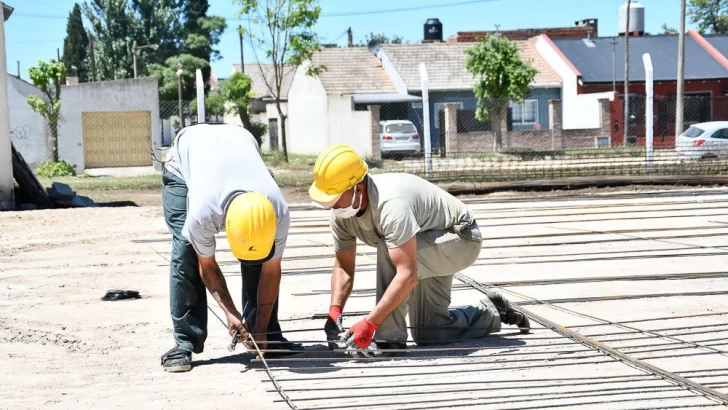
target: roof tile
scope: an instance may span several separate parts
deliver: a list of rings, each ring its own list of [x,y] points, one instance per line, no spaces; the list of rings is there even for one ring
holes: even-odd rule
[[[476,45],[472,43],[423,43],[425,44],[384,45],[383,49],[401,76],[410,92],[421,90],[419,67],[420,62],[424,62],[428,71],[429,89],[441,91],[473,89],[473,76],[466,69],[466,51]],[[516,41],[522,59],[532,62],[538,72],[531,85],[533,87],[560,87],[562,81],[527,41]]]

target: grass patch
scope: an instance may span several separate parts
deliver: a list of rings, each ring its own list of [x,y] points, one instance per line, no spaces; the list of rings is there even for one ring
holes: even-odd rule
[[[125,177],[112,178],[110,177],[91,177],[87,176],[71,177],[70,176],[64,177],[49,178],[38,176],[38,179],[43,186],[50,187],[53,182],[58,182],[68,184],[73,190],[78,191],[113,190],[148,190],[161,189],[162,185],[162,175],[147,175],[149,176]]]
[[[266,165],[273,168],[299,170],[312,170],[316,160],[317,156],[313,155],[289,154],[289,162],[286,164],[280,151],[273,151],[269,152],[263,152],[262,156]]]

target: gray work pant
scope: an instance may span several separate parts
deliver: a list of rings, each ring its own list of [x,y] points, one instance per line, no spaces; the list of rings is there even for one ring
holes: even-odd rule
[[[450,310],[452,283],[454,274],[472,265],[477,259],[481,251],[482,238],[476,223],[471,225],[458,227],[450,230],[434,230],[422,232],[416,235],[417,247],[418,276],[419,282],[406,301],[393,311],[380,325],[375,335],[375,340],[394,342],[405,342],[407,338],[407,326],[405,318],[409,308],[410,325],[413,339],[419,345],[445,343],[449,341],[483,338],[490,333],[499,332],[501,327],[500,315],[497,309],[486,296],[474,306]],[[397,273],[384,241],[380,241],[377,250],[377,303],[380,300]]]

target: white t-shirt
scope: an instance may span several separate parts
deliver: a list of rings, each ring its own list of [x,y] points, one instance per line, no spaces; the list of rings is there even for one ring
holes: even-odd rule
[[[235,196],[247,192],[256,192],[266,196],[272,203],[276,212],[278,223],[276,235],[274,259],[282,257],[290,224],[290,216],[284,197],[262,159],[259,146],[252,135],[242,127],[229,124],[197,124],[183,129],[177,136],[167,155],[166,169],[185,181],[188,189],[187,202],[187,216],[181,233],[192,245],[197,253],[204,257],[214,256],[216,246],[215,235],[225,229],[225,215],[228,205]]]

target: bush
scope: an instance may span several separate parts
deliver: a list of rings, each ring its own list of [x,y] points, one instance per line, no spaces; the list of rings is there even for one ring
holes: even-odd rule
[[[50,160],[47,161],[42,162],[36,170],[36,174],[44,177],[51,178],[67,176],[76,176],[75,167],[65,161],[54,162]]]
[[[252,122],[249,127],[248,130],[254,137],[258,143],[259,146],[262,146],[262,137],[267,131],[267,125],[263,123],[256,122]]]
[[[366,156],[365,161],[370,169],[381,168],[383,165],[383,160],[380,158],[371,157],[367,157]]]

